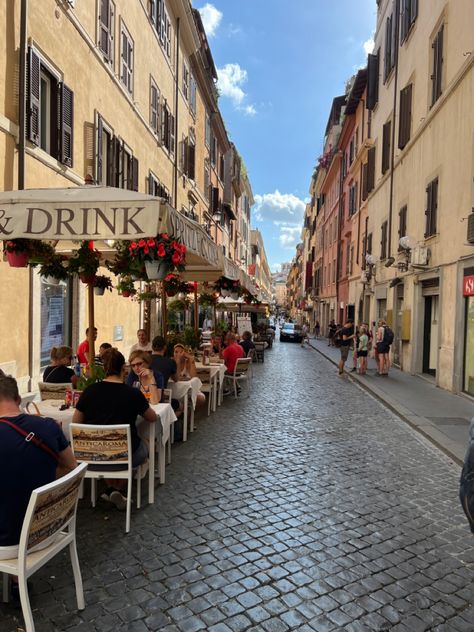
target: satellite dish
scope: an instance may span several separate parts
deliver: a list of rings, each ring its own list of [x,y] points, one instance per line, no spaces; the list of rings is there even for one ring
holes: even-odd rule
[[[404,250],[411,250],[413,247],[413,240],[408,236],[404,236],[400,238],[399,243],[400,247]]]

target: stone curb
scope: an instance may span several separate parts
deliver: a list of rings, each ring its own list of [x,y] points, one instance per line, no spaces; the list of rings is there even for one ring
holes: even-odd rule
[[[442,434],[430,420],[422,416],[414,414],[393,398],[388,395],[373,384],[369,383],[356,374],[346,373],[348,378],[359,385],[365,390],[374,396],[409,425],[432,443],[456,463],[461,466],[463,465],[465,448],[460,447],[456,442],[450,441],[443,433]],[[330,356],[311,344],[311,340],[309,340],[308,345],[326,359],[337,367],[337,362]]]

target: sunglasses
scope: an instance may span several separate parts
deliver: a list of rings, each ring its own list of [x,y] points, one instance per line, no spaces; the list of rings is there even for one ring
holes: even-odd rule
[[[138,362],[136,363],[131,363],[130,365],[132,368],[142,366],[143,364],[143,362]]]

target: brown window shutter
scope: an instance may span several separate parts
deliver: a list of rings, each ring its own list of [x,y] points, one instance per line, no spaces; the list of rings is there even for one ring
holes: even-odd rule
[[[437,59],[437,68],[438,70],[436,80],[436,90],[437,98],[441,97],[442,91],[442,86],[443,64],[443,51],[444,29],[444,25],[442,25],[440,30],[438,34]]]
[[[372,110],[374,109],[378,101],[379,72],[380,49],[375,56],[374,54],[368,54],[368,63],[367,86],[367,109]]]
[[[102,162],[103,150],[103,124],[102,117],[98,114],[97,125],[97,141],[96,164],[96,180],[97,184],[103,184],[103,166]]]
[[[61,107],[60,132],[60,159],[62,163],[70,167],[73,167],[73,130],[74,108],[74,94],[69,87],[62,83],[63,84],[59,84],[59,88]]]
[[[219,210],[219,189],[216,187],[212,187],[212,212],[216,214]]]
[[[364,163],[362,166],[362,200],[364,201],[367,199],[368,195],[368,163]]]
[[[425,211],[426,218],[425,231],[425,237],[431,236],[431,226],[432,204],[432,183],[430,183],[426,189],[427,197],[427,207]]]
[[[389,120],[383,127],[382,157],[382,174],[385,174],[389,170],[390,166],[390,149],[391,123]]]
[[[377,148],[373,147],[368,150],[367,184],[367,188],[368,194],[374,189],[375,183],[375,160],[376,156],[375,153]]]
[[[40,140],[40,59],[31,46],[28,50],[28,93],[27,116],[27,120],[28,140],[39,146]]]
[[[132,171],[131,178],[129,179],[131,182],[131,189],[134,191],[138,192],[139,188],[139,162],[137,158],[133,156],[131,161],[131,165]]]
[[[172,154],[174,154],[175,150],[175,117],[171,114],[169,114],[169,149]]]
[[[188,176],[191,180],[195,180],[195,146],[192,142],[188,146]]]
[[[123,166],[124,156],[123,145],[121,141],[115,136],[113,142],[114,147],[114,151],[113,155],[114,159],[114,165],[113,174],[116,188],[117,187],[122,189],[124,184],[123,179],[123,175],[124,171]]]

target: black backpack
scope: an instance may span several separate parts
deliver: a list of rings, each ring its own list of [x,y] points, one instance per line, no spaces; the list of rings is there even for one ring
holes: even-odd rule
[[[470,445],[465,458],[460,480],[460,500],[465,514],[467,518],[472,532],[474,533],[474,441],[472,438],[473,426],[474,420],[471,420],[471,429],[470,433],[471,437]]]
[[[393,343],[394,338],[394,334],[391,328],[387,326],[384,327],[383,343],[390,345]]]

